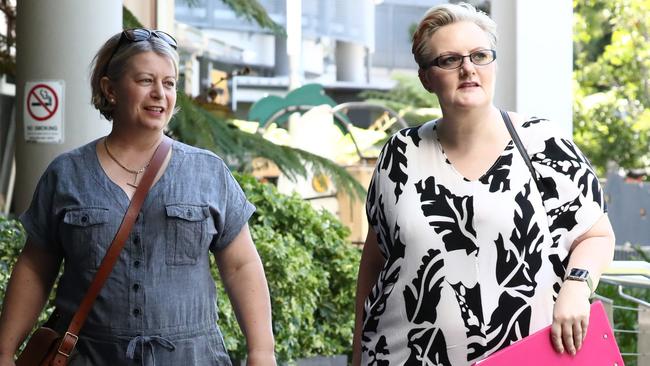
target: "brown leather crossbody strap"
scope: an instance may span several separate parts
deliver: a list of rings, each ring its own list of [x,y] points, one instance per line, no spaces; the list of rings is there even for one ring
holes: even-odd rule
[[[96,274],[79,307],[75,313],[59,346],[57,354],[53,361],[53,365],[65,365],[77,342],[79,333],[99,293],[110,274],[129,235],[143,203],[154,180],[171,147],[173,140],[164,135],[162,141],[156,150],[149,166],[136,189],[122,222],[114,238],[101,263]]]

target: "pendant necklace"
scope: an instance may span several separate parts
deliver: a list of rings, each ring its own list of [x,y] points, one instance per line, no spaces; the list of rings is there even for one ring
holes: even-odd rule
[[[109,157],[120,167],[124,170],[134,175],[133,183],[126,183],[129,187],[137,188],[137,181],[138,175],[142,174],[149,166],[151,161],[147,162],[147,164],[138,170],[133,170],[128,168],[119,162],[116,158],[110,151],[107,144],[107,138],[104,138],[104,146]]]

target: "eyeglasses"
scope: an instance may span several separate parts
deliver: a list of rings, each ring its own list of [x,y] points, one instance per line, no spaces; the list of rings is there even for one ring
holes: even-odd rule
[[[465,58],[469,58],[472,63],[479,66],[483,66],[492,63],[496,58],[496,51],[489,49],[483,49],[472,52],[468,55],[452,54],[447,54],[439,56],[434,59],[429,63],[425,65],[424,69],[427,69],[432,66],[436,66],[448,70],[458,69],[463,65]]]
[[[161,39],[175,49],[178,47],[177,42],[173,37],[164,31],[156,30],[152,30],[144,28],[135,28],[131,29],[127,29],[122,32],[120,38],[115,47],[105,66],[103,75],[106,75],[108,70],[108,66],[119,49],[125,42],[137,42],[146,41],[154,37]]]

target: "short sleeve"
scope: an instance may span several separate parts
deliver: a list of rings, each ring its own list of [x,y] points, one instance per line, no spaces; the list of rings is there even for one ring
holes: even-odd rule
[[[218,232],[213,241],[210,248],[213,252],[224,248],[231,243],[251,217],[255,210],[255,206],[248,201],[242,189],[229,170],[222,161],[221,165],[222,173],[220,175],[223,180],[220,184],[222,188],[218,194],[223,194],[221,201],[220,214],[215,220]]]
[[[390,245],[391,231],[386,218],[386,210],[390,210],[391,206],[386,207],[386,198],[383,192],[384,186],[399,186],[396,184],[391,184],[383,182],[386,180],[390,164],[384,165],[384,163],[389,163],[391,151],[394,138],[391,138],[384,146],[379,155],[368,189],[365,206],[367,219],[369,224],[377,236],[377,241],[380,251],[387,258]],[[395,202],[388,198],[389,202]]]
[[[54,202],[56,185],[56,174],[50,166],[39,180],[29,207],[19,218],[31,242],[58,255],[61,253],[61,244],[59,241],[57,217],[54,206]]]
[[[377,168],[375,168],[368,187],[367,195],[365,205],[365,209],[368,223],[376,232],[377,228],[376,227],[378,219],[377,218],[377,204],[376,200],[377,194],[376,195],[377,173]]]
[[[550,231],[555,241],[561,241],[562,245],[568,250],[575,240],[589,230],[606,212],[606,205],[602,188],[595,172],[588,159],[568,136],[563,136],[557,127],[550,121],[543,120],[535,127],[537,136],[528,147],[532,163],[540,177],[542,188],[542,197],[547,214]]]

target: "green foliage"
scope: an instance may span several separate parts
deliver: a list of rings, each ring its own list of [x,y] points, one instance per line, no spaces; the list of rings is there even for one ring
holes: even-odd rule
[[[650,254],[647,253],[649,252],[644,251],[642,246],[638,245],[637,245],[633,247],[633,248],[636,254],[639,258],[641,260],[648,262],[650,262]]]
[[[272,186],[260,183],[248,176],[236,175],[249,200],[258,208],[249,222],[253,239],[263,262],[271,294],[273,325],[278,360],[287,362],[307,356],[345,354],[350,353],[354,318],[354,304],[357,270],[361,252],[347,241],[348,230],[332,215],[326,211],[318,212],[299,197],[282,195]],[[246,352],[244,340],[222,286],[219,283],[219,317],[227,347],[234,357],[244,359]]]
[[[650,106],[650,16],[650,0],[574,0],[574,45],[575,53],[574,78],[576,82],[574,117],[576,142],[591,159],[599,172],[604,172],[609,161],[615,162],[620,166],[628,169],[648,166],[650,162],[650,117],[647,111]]]
[[[397,83],[395,87],[389,91],[384,92],[376,91],[364,91],[359,96],[365,99],[381,100],[392,104],[393,109],[399,110],[407,107],[422,108],[436,107],[439,106],[436,96],[423,88],[418,77],[411,75],[397,73],[393,77]]]
[[[617,286],[604,283],[598,285],[597,293],[601,296],[613,300],[616,307],[614,310],[614,321],[613,328],[616,330],[632,330],[639,331],[638,316],[638,312],[633,310],[620,307],[638,308],[638,305],[628,300],[624,299],[618,295],[618,290]],[[635,353],[647,350],[637,350],[637,333],[617,332],[615,334],[619,348],[622,353]],[[635,288],[633,289],[624,289],[625,293],[650,303],[650,290],[646,289]],[[637,360],[635,356],[624,356],[624,361],[626,366],[637,366]]]
[[[257,0],[222,0],[224,4],[225,4],[233,10],[238,17],[241,17],[247,20],[256,22],[260,27],[271,30],[275,35],[286,35],[285,29],[281,26],[273,21],[268,15],[268,14],[264,8]]]
[[[614,161],[619,166],[626,168],[641,168],[650,165],[648,151],[650,140],[650,110],[644,110],[638,101],[620,98],[614,90],[603,93],[596,93],[584,98],[576,98],[574,109],[574,137],[575,141],[590,159],[596,169],[599,176],[605,176],[608,162]]]
[[[273,161],[284,174],[291,178],[298,176],[306,176],[307,172],[305,165],[310,165],[317,172],[326,172],[332,179],[338,189],[349,193],[354,197],[361,198],[365,197],[365,188],[345,170],[332,161],[306,151],[287,146],[277,145],[265,139],[261,135],[244,132],[233,125],[226,119],[208,111],[194,103],[188,96],[179,92],[177,102],[180,110],[173,118],[169,125],[170,130],[173,136],[186,143],[213,151],[226,160],[231,168],[242,172],[250,171],[252,158],[257,157],[263,157]]]
[[[16,16],[16,7],[14,2],[8,2],[7,0],[0,2],[0,11],[4,17],[6,27],[0,36],[0,75],[7,75],[9,82],[13,83],[16,74],[15,53],[12,53],[12,48],[15,52],[15,42],[16,36],[15,32]]]
[[[20,222],[15,220],[9,219],[0,214],[0,302],[4,300],[10,276],[14,266],[23,247],[26,239],[26,234]],[[34,328],[35,329],[41,324],[47,320],[54,308],[54,303],[55,287],[50,295],[48,304],[38,317],[38,321]],[[25,343],[20,346],[20,350],[24,347]]]
[[[130,12],[126,6],[123,6],[123,28],[126,29],[135,28],[139,28],[143,27],[143,26],[135,16],[132,12]]]
[[[0,214],[0,299],[4,299],[6,288],[11,271],[19,255],[25,241],[25,233],[21,224],[17,221],[8,219]]]

